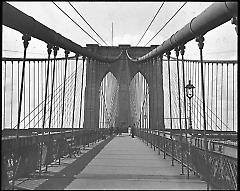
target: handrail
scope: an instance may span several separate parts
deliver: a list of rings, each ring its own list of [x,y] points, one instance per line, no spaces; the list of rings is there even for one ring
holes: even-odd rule
[[[120,57],[114,58],[110,58],[106,56],[102,56],[98,54],[92,52],[86,48],[83,47],[66,38],[58,33],[39,22],[37,21],[32,17],[24,13],[6,2],[3,2],[3,6],[2,11],[3,9],[3,16],[2,23],[6,26],[16,30],[24,34],[27,34],[33,37],[43,41],[70,51],[81,55],[84,56],[104,62],[113,62]]]
[[[209,63],[226,64],[235,64],[239,61],[235,60],[203,60],[203,63]],[[6,57],[2,57],[2,61],[23,61],[23,58],[16,58]],[[45,58],[27,58],[24,60],[29,61],[46,61],[49,59]],[[184,61],[195,62],[200,62],[199,60],[185,59],[184,60]],[[61,58],[56,58],[56,60],[62,60],[66,58],[63,57]],[[74,59],[77,57],[73,56],[71,57],[67,58],[69,59]],[[127,55],[130,60],[132,59],[128,53],[127,51]],[[173,60],[169,60],[172,61],[176,61],[176,59],[171,59]],[[117,60],[121,55],[121,53],[118,57],[117,55]],[[168,61],[167,59],[163,59],[163,61]],[[54,60],[54,58],[50,58],[50,60]],[[82,60],[82,58],[77,59],[80,60]],[[179,59],[179,61],[182,61],[182,59]]]
[[[205,34],[209,31],[213,29],[230,20],[233,16],[237,15],[238,9],[238,2],[236,1],[234,2],[218,2],[214,3],[196,17],[195,17],[186,25],[181,29],[171,36],[170,38],[166,40],[160,45],[159,46],[143,56],[135,59],[131,60],[137,62],[142,62],[155,57],[162,55],[180,45],[182,45],[190,41],[196,37],[200,35],[204,35]]]
[[[239,61],[235,60],[203,60],[203,63],[212,63],[227,64],[235,64]],[[200,62],[200,60],[184,59],[184,61],[193,62]],[[179,61],[182,61],[182,59],[179,59]],[[168,61],[164,59],[162,59],[165,61]]]
[[[16,58],[6,57],[2,57],[2,61],[23,61],[23,58]],[[29,61],[48,61],[48,59],[49,58],[27,58],[24,60]],[[50,58],[49,60],[64,60],[65,58],[63,57],[61,58]],[[77,57],[73,56],[72,57],[68,57],[68,59],[73,59]],[[82,58],[77,59],[80,60],[82,60]]]
[[[23,61],[23,58],[19,58],[7,57],[2,57],[2,61]],[[47,58],[27,58],[24,60],[29,61],[46,61],[49,59]],[[121,51],[119,55],[117,57],[116,56],[112,62],[116,61],[117,60],[121,57],[122,51]],[[51,58],[48,60],[63,60],[66,58],[62,57],[60,58]],[[71,60],[77,58],[74,56],[70,56],[72,57],[68,57],[68,60]],[[78,58],[78,60],[83,60],[83,58]]]

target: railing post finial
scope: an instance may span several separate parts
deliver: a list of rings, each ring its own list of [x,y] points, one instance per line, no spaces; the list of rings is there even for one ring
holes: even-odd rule
[[[179,55],[179,47],[175,47],[174,49],[176,53],[177,58]]]
[[[168,51],[167,53],[166,51],[167,59],[170,60],[171,51]]]
[[[75,55],[76,59],[77,61],[79,57],[79,53],[76,53]]]
[[[199,49],[201,49],[202,51],[204,44],[204,42],[205,38],[201,35],[197,37],[196,38],[196,42],[198,42]]]
[[[54,52],[54,57],[55,59],[57,55],[57,51],[59,50],[59,47],[58,46],[54,46],[53,48]]]
[[[53,45],[52,44],[48,44],[47,47],[47,51],[49,56],[50,55],[52,51]]]
[[[180,45],[179,47],[181,55],[183,56],[185,52],[185,45]]]
[[[30,40],[31,40],[31,36],[27,34],[23,34],[22,39],[24,42],[23,42],[25,50],[27,48]]]
[[[235,28],[236,33],[238,34],[238,25],[237,27],[238,23],[238,19],[236,15],[235,18],[234,16],[231,20],[231,23],[236,25]]]
[[[85,61],[86,57],[84,56],[82,58],[83,60],[83,64]]]
[[[66,60],[67,59],[70,52],[69,50],[66,50],[64,51],[65,55]]]

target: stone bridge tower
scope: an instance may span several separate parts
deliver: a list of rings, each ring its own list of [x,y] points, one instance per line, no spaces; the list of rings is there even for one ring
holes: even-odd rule
[[[84,128],[98,128],[99,124],[99,104],[100,100],[99,93],[101,82],[108,72],[111,72],[115,77],[119,85],[118,98],[119,111],[116,120],[116,126],[120,127],[126,127],[131,124],[130,103],[129,85],[134,76],[139,72],[143,75],[148,84],[149,90],[149,125],[150,129],[164,129],[164,108],[162,68],[162,58],[158,58],[145,63],[136,63],[133,59],[144,55],[156,47],[156,45],[149,47],[132,47],[129,45],[120,45],[117,47],[99,46],[95,44],[90,44],[86,46],[87,50],[109,58],[115,58],[113,62],[109,63],[104,63],[91,59],[87,59],[86,76],[85,102],[84,115]]]

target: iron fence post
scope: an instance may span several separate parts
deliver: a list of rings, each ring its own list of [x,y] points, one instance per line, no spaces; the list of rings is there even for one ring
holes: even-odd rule
[[[46,82],[45,87],[45,97],[44,104],[43,119],[42,130],[42,134],[40,144],[40,161],[39,172],[39,176],[41,176],[41,172],[42,160],[43,144],[44,138],[44,132],[45,122],[46,114],[47,98],[48,89],[47,86],[48,88],[49,74],[50,58],[50,57],[52,50],[53,45],[49,44],[47,46],[48,57],[47,74]]]
[[[177,74],[178,78],[177,76],[178,80],[178,95],[179,111],[179,120],[180,134],[180,138],[181,154],[181,175],[185,174],[184,173],[183,158],[183,151],[182,136],[182,132],[181,117],[182,119],[181,112],[181,101],[180,86],[179,65],[179,58],[178,60],[179,52],[179,47],[175,47],[175,49],[174,49],[176,53],[177,61]]]
[[[202,51],[204,44],[204,37],[201,35],[197,37],[196,40],[198,42],[198,46],[200,51],[200,55],[201,69],[201,81],[202,87],[201,85],[202,92],[203,108],[203,124],[204,130],[203,128],[204,132],[204,147],[205,157],[206,165],[208,165],[208,150],[207,139],[206,132],[207,128],[206,125],[206,121],[205,104],[205,95],[204,82],[203,65],[203,58]],[[209,175],[207,175],[208,177],[206,177],[207,181],[207,189],[209,190]]]
[[[17,125],[16,142],[16,152],[18,152],[19,144],[19,130],[20,126],[21,112],[22,101],[23,91],[24,83],[25,67],[26,53],[29,42],[31,40],[31,36],[27,34],[23,34],[22,38],[24,47],[23,65],[22,70],[22,74],[20,90],[20,96],[18,108],[18,118]],[[16,164],[13,165],[15,166],[13,172],[12,188],[14,189],[15,179],[15,175],[17,171],[16,166]],[[18,156],[18,154],[17,153],[15,157],[14,155],[14,159],[13,163],[15,163]]]
[[[55,74],[56,60],[57,52],[59,49],[59,47],[53,46],[54,54],[54,64],[52,74],[52,80],[51,93],[52,91],[51,96],[51,102],[50,109],[49,124],[49,128],[48,139],[48,143],[50,147],[50,135],[51,133],[50,134],[51,123],[52,113],[52,109],[53,103],[52,105],[53,99],[54,86],[55,78]],[[48,164],[46,164],[46,172],[47,170]]]
[[[187,176],[189,180],[189,156],[187,152],[187,146],[189,146],[189,143],[187,137],[188,136],[187,131],[187,120],[186,115],[187,117],[186,108],[186,101],[185,86],[185,78],[184,63],[184,57],[185,49],[185,45],[182,45],[179,47],[182,58],[182,73],[183,81],[182,79],[183,84],[183,88],[182,86],[183,91],[184,105],[184,113],[185,129],[185,134],[186,138],[185,136],[186,144],[186,151],[185,151],[187,159],[186,158],[187,166]]]

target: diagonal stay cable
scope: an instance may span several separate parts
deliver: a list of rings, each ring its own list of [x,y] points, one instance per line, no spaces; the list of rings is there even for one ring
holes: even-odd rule
[[[81,29],[92,39],[96,42],[98,43],[96,44],[102,45],[96,40],[87,32],[78,24],[65,12],[55,3],[52,1],[55,6],[60,10],[62,11],[60,12],[62,12],[73,22]]]
[[[86,20],[77,10],[69,1],[68,2],[71,6],[77,13],[85,22],[94,32],[106,45],[108,45],[102,38],[92,27]]]
[[[155,15],[150,23],[144,33],[139,41],[136,46],[138,46],[138,45],[146,33],[147,31],[148,30],[155,19],[162,7],[165,2],[162,3],[162,4]]]
[[[166,24],[165,22],[165,24],[152,38],[146,43],[144,47],[148,44],[150,43],[148,42],[151,42],[159,33],[160,32],[164,29],[167,24],[172,20],[183,7],[183,5],[184,7],[187,2],[185,2],[175,13],[167,22]]]

